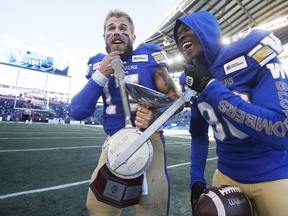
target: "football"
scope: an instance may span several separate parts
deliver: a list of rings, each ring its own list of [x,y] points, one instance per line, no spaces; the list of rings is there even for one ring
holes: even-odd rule
[[[215,186],[208,188],[210,192],[201,194],[197,202],[194,206],[194,211],[197,216],[252,216],[253,212],[251,203],[249,199],[243,192],[240,188],[233,186],[224,185],[222,186]]]

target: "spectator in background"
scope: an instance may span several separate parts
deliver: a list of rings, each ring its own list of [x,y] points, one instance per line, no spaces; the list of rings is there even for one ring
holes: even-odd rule
[[[22,116],[22,120],[25,121],[26,124],[30,124],[32,123],[32,119],[31,117],[32,113],[30,108],[29,110],[28,104],[25,104],[25,107]]]
[[[186,86],[187,88],[186,83],[186,76],[185,72],[182,72],[180,76],[179,77],[179,85],[181,86],[181,90],[183,93],[186,92]]]
[[[179,77],[179,84],[181,87],[181,92],[184,93],[185,93],[187,89],[186,80],[186,76],[185,72],[182,72],[180,76]],[[184,107],[190,107],[190,100],[186,100],[188,101],[185,101]]]

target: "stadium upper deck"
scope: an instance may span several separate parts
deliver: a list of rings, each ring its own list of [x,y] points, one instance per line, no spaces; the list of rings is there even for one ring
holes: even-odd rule
[[[282,0],[268,0],[264,1],[260,0],[227,0],[223,1],[213,0],[181,0],[175,7],[165,18],[148,38],[143,42],[160,44],[165,50],[170,61],[171,59],[170,68],[170,73],[182,71],[183,60],[178,56],[178,51],[173,36],[173,28],[176,19],[193,12],[204,10],[208,11],[215,15],[219,21],[222,31],[223,36],[229,40],[237,39],[241,34],[253,28],[258,27],[273,30],[274,34],[282,41],[282,44],[288,44],[288,33],[287,29],[288,21],[288,1]]]

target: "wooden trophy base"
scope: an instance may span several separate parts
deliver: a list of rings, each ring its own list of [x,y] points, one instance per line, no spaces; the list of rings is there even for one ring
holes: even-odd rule
[[[100,201],[118,208],[122,208],[137,204],[139,203],[139,199],[142,191],[142,187],[143,175],[133,179],[122,179],[118,177],[111,173],[106,164],[104,164],[100,169],[95,180],[89,185],[94,194],[96,198]]]

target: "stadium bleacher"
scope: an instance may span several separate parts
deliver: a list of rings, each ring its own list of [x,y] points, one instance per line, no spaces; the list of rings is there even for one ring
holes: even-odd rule
[[[41,111],[40,107],[36,107],[38,106],[32,103],[34,102],[23,100],[17,100],[17,109],[13,109],[15,108],[15,97],[11,96],[0,95],[0,118],[4,121],[23,121],[22,116],[23,118],[23,113],[25,109],[31,109],[32,113],[31,115],[33,123],[34,122],[48,122],[49,119],[54,119],[56,118],[65,120],[70,117],[69,116],[69,105],[68,103],[58,102],[50,102],[49,104],[49,108],[46,110]]]
[[[58,119],[64,120],[65,123],[70,123],[71,118],[69,114],[70,108],[69,103],[57,102],[50,102],[47,110],[39,111],[38,107],[34,106],[34,104],[30,102],[28,107],[32,109],[32,122],[44,122],[48,124],[49,120]],[[14,109],[15,102],[15,98],[11,96],[0,95],[0,118],[4,121],[24,121],[22,117],[24,111],[27,106],[27,101],[23,100],[18,100],[17,109]],[[168,121],[164,123],[163,127],[167,129],[186,129],[189,125],[190,114],[189,109],[185,109],[180,113],[171,117]],[[103,122],[102,117],[103,105],[96,105],[96,109],[94,113],[89,117],[83,120],[84,124],[102,125]]]

